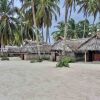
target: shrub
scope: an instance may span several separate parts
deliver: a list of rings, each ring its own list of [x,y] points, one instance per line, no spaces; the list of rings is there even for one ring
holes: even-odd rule
[[[31,63],[35,63],[37,61],[33,59],[29,62]]]
[[[1,59],[2,61],[7,60],[9,60],[9,58],[7,57],[1,57]]]
[[[75,58],[69,57],[64,57],[64,60],[68,62],[69,63],[74,63],[76,61]]]
[[[39,58],[35,61],[40,62],[44,61],[43,60],[42,58]]]
[[[64,63],[61,61],[59,62],[58,62],[56,66],[59,67],[69,67],[69,65],[66,61],[66,63]]]
[[[50,60],[50,57],[42,57],[43,60]]]
[[[42,58],[38,58],[36,59],[32,59],[30,62],[30,63],[41,62],[44,60]]]
[[[64,57],[61,59],[60,60],[57,64],[56,66],[59,67],[69,67],[69,63],[75,62],[75,59],[70,57]]]

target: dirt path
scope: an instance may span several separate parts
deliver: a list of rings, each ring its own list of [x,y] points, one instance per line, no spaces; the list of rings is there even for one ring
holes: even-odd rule
[[[36,63],[32,64],[26,61],[10,61],[2,62],[4,61],[0,62],[0,100],[100,100],[100,65],[96,64],[91,65],[89,64],[70,64],[71,68],[55,68],[56,63],[48,62]]]

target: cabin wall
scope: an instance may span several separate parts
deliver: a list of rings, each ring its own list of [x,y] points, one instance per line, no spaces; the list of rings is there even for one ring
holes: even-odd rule
[[[100,61],[100,54],[96,53],[98,54],[94,54],[94,61]]]
[[[100,61],[100,51],[89,51],[89,56],[88,54],[89,61]]]
[[[62,56],[62,52],[60,51],[52,51],[51,54],[51,58],[50,56],[51,61],[59,61],[60,60]],[[75,57],[75,53],[73,52],[66,52],[66,55],[64,56],[69,57]]]
[[[75,53],[75,59],[76,59],[76,61],[84,61],[85,60],[85,53],[82,52],[77,52],[77,53]],[[88,59],[88,56],[87,56],[87,59]],[[87,54],[88,55],[88,54]]]
[[[38,54],[24,54],[24,60],[28,60],[37,59],[38,58]],[[50,58],[50,54],[41,54],[41,58],[45,57]]]

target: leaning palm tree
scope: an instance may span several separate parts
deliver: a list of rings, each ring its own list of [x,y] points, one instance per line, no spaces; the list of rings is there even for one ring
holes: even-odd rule
[[[36,5],[38,1],[34,0],[20,0],[23,4],[22,9],[26,10],[25,11],[25,12],[30,9],[31,9],[32,13],[32,23],[33,21],[32,26],[34,29],[34,30],[36,37],[37,47],[38,51],[37,49],[39,58],[41,58],[40,53],[40,49],[39,45],[40,43],[39,42],[38,29],[36,21]],[[34,37],[33,38],[34,40]]]
[[[33,19],[35,31],[36,33],[36,39],[37,43],[38,55],[40,59],[41,57],[40,51],[39,42],[38,29],[37,26],[36,21],[35,8],[35,0],[31,0],[32,8]]]

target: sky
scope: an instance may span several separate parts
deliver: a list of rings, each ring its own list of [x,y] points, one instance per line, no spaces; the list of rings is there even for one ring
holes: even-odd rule
[[[53,23],[52,27],[50,29],[50,33],[51,33],[57,29],[53,26],[56,26],[59,21],[64,21],[65,11],[64,4],[64,0],[61,0],[59,5],[60,7],[60,18],[58,15],[58,19],[57,23],[54,19],[53,22],[51,23]],[[77,12],[79,8],[78,6],[76,9],[76,12],[72,11],[71,18],[72,18],[77,22],[81,20],[84,20],[85,18],[82,12],[78,14]],[[15,6],[20,7],[21,7],[21,2],[20,4],[19,0],[16,0],[14,4]],[[92,24],[94,19],[92,15],[91,17],[88,17],[89,22]],[[100,22],[99,17],[99,15],[98,15],[95,21],[95,23]],[[51,37],[52,39],[52,36]]]

